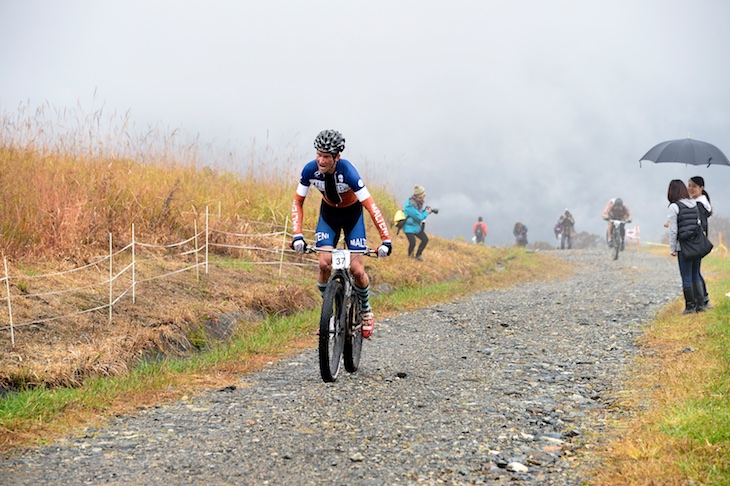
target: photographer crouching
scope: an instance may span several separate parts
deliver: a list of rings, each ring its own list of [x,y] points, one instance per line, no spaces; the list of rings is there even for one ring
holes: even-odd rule
[[[413,257],[420,261],[422,260],[422,254],[428,243],[428,238],[425,232],[425,221],[429,214],[438,214],[438,209],[432,208],[428,206],[424,206],[426,190],[420,185],[415,185],[413,194],[406,202],[404,208],[404,213],[406,217],[406,221],[403,230],[409,242],[408,253],[408,257]],[[417,237],[420,241],[414,256],[414,252]]]

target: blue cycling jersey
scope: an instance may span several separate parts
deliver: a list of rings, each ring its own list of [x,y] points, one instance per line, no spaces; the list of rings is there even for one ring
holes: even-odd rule
[[[302,229],[303,203],[312,185],[322,194],[320,215],[315,234],[316,246],[336,246],[341,232],[345,233],[347,246],[351,249],[363,249],[367,247],[363,214],[363,208],[368,211],[383,242],[390,242],[390,237],[387,224],[356,169],[348,160],[338,159],[333,174],[325,176],[319,169],[316,160],[309,161],[302,171],[299,183],[297,187],[292,207],[292,231],[295,236],[301,236]],[[333,202],[328,197],[326,183],[333,184],[340,202]],[[333,195],[333,187],[329,187],[330,194]]]
[[[316,160],[313,160],[306,164],[302,172],[299,185],[297,192],[300,196],[305,197],[308,191],[309,186],[313,186],[320,191],[326,203],[332,206],[341,207],[348,207],[358,201],[362,202],[370,196],[370,195],[356,168],[347,160],[343,159],[339,159],[335,168],[335,178],[337,191],[342,199],[342,203],[336,204],[327,198],[325,192],[325,175],[319,171]]]

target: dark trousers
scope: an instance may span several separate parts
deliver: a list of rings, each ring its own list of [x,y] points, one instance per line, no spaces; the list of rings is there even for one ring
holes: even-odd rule
[[[700,260],[691,261],[685,260],[682,256],[682,252],[681,250],[677,252],[678,258],[678,262],[683,288],[693,287],[694,282],[701,282],[700,269]]]
[[[702,287],[704,292],[704,297],[707,298],[708,294],[706,287],[706,284],[704,278],[701,273],[701,261],[703,260],[699,260],[698,265],[698,269],[699,279],[702,283]]]
[[[417,257],[421,255],[426,246],[428,242],[428,238],[424,230],[422,230],[418,233],[406,233],[406,236],[409,242],[408,252],[408,256],[413,256],[413,252],[416,244],[416,238],[420,239],[420,243],[418,247],[417,251],[415,255]]]

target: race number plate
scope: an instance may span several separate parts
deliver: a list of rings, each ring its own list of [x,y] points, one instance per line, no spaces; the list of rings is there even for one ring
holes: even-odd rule
[[[343,250],[333,250],[332,255],[332,269],[335,270],[341,269],[345,269],[349,268],[350,264],[350,255],[349,251]]]

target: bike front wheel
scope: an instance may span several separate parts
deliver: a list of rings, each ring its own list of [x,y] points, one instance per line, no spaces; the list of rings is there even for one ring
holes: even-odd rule
[[[620,233],[614,226],[613,236],[612,234],[613,240],[613,245],[612,250],[613,256],[613,260],[617,260],[619,255],[620,249]]]
[[[334,382],[337,378],[339,372],[346,335],[345,325],[346,307],[344,300],[344,285],[339,279],[333,279],[328,284],[325,291],[320,321],[319,336],[319,361],[321,376],[325,382]]]
[[[360,301],[354,291],[350,298],[350,302],[348,306],[347,315],[347,337],[345,342],[344,357],[345,369],[351,373],[357,371],[359,365],[363,339],[362,332],[362,323],[360,311]]]

